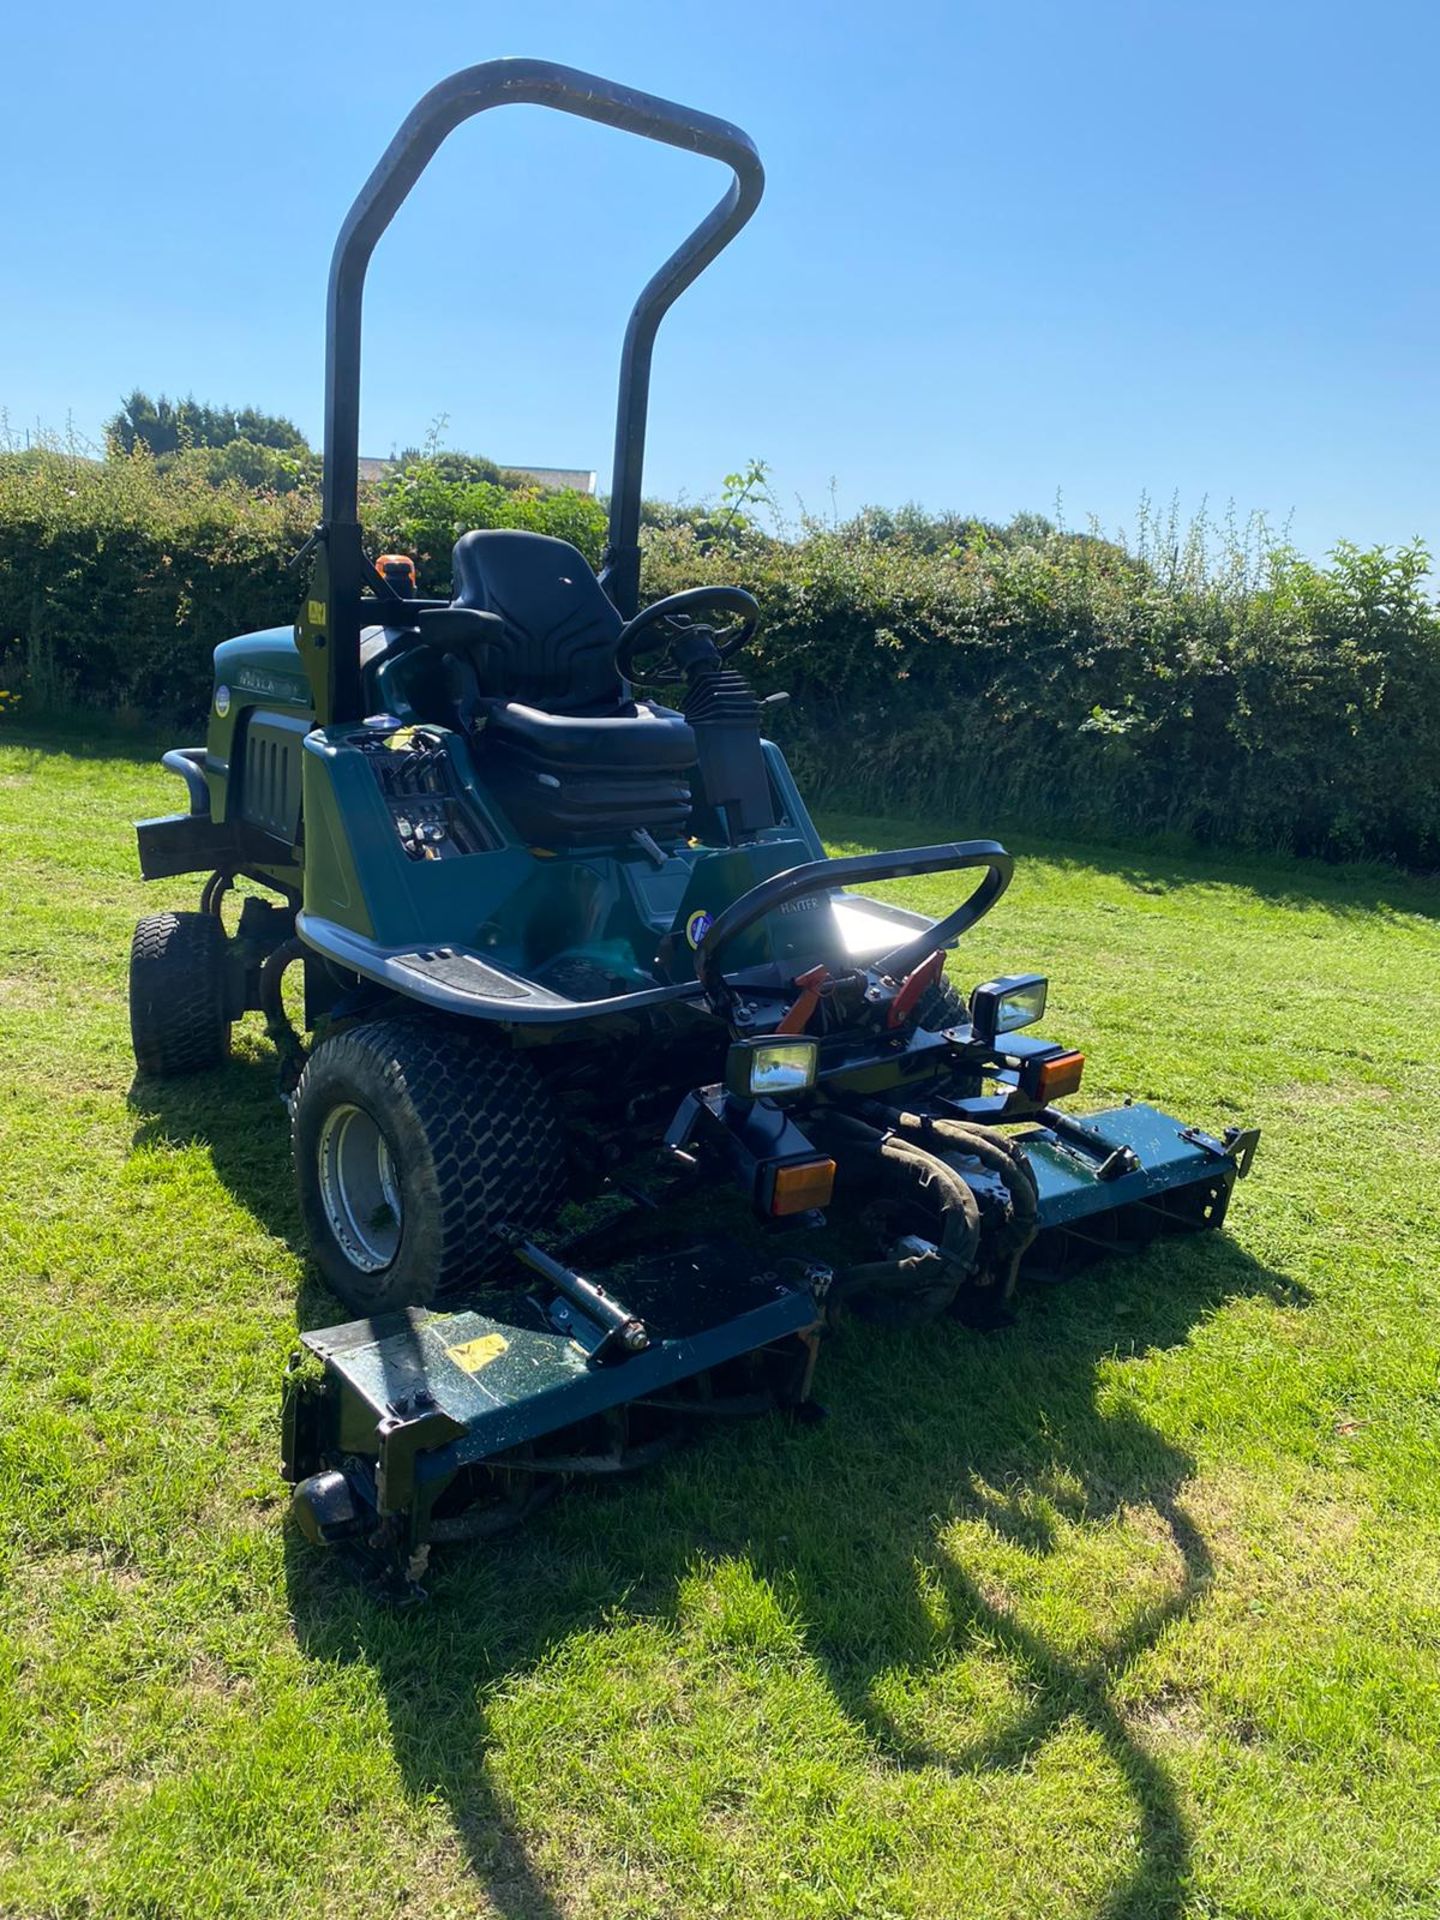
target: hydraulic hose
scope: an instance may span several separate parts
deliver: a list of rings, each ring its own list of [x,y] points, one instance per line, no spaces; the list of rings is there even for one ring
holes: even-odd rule
[[[943,1158],[892,1130],[883,1132],[848,1114],[827,1115],[824,1130],[827,1146],[842,1158],[878,1163],[882,1181],[894,1176],[912,1183],[939,1217],[939,1237],[935,1249],[902,1254],[887,1260],[851,1265],[838,1274],[835,1289],[839,1298],[866,1299],[874,1317],[898,1320],[930,1318],[946,1309],[975,1270],[980,1250],[981,1224],[977,1201],[968,1184]]]
[[[283,974],[293,962],[304,957],[307,951],[305,943],[297,935],[273,950],[265,959],[260,970],[259,995],[267,1036],[276,1047],[280,1057],[280,1074],[282,1089],[287,1096],[293,1091],[305,1063],[305,1049],[284,1008],[282,994]]]
[[[972,1156],[1002,1179],[1010,1204],[1010,1216],[991,1241],[996,1253],[1008,1261],[999,1295],[1006,1300],[1013,1293],[1020,1260],[1038,1233],[1039,1195],[1035,1175],[1022,1148],[999,1130],[943,1116],[929,1116],[872,1103],[866,1103],[866,1116],[890,1126],[905,1135],[938,1142],[951,1151]]]
[[[201,894],[200,911],[217,915],[221,914],[224,898],[233,887],[235,875],[227,870],[221,870],[212,874],[207,880]]]

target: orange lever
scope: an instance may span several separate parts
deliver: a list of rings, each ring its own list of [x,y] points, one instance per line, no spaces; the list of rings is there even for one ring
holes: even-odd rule
[[[828,968],[823,962],[801,975],[796,976],[794,984],[802,989],[775,1029],[776,1035],[798,1035],[804,1032],[820,1000],[822,987],[831,979]]]
[[[905,1021],[926,989],[936,982],[943,972],[944,950],[937,950],[929,956],[905,978],[892,1001],[887,1014],[887,1027],[895,1028]]]

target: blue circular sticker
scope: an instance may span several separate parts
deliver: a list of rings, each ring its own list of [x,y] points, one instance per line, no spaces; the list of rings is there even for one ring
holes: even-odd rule
[[[215,710],[218,716],[224,718],[228,713],[231,701],[230,691],[227,685],[221,684],[215,689],[214,702]]]
[[[701,908],[692,913],[687,919],[685,926],[686,939],[693,950],[697,948],[713,924],[713,914]]]

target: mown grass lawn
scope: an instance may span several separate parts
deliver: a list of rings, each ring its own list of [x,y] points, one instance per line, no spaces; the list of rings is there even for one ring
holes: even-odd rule
[[[1053,975],[1051,1032],[1087,1050],[1091,1101],[1133,1092],[1209,1126],[1258,1120],[1266,1138],[1225,1236],[1166,1246],[1026,1300],[1017,1328],[982,1338],[949,1323],[912,1335],[850,1327],[824,1355],[825,1427],[757,1423],[717,1433],[638,1483],[561,1501],[517,1541],[441,1555],[427,1611],[385,1614],[291,1536],[276,1475],[278,1379],[297,1326],[336,1316],[304,1268],[267,1045],[247,1027],[227,1072],[175,1090],[133,1085],[123,993],[131,921],[192,891],[137,884],[129,821],[179,803],[148,742],[62,752],[59,735],[10,728],[0,746],[0,1396],[0,1912],[7,1916],[714,1916],[1386,1916],[1440,1913],[1440,1068],[1440,886],[1378,873],[1029,844],[1011,895],[965,945],[961,982],[1032,965]],[[829,821],[837,846],[951,837],[957,822]]]

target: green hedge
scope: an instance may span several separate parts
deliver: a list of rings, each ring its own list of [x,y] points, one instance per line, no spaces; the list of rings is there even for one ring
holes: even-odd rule
[[[726,536],[673,512],[653,514],[646,555],[646,590],[654,595],[708,579],[737,579],[760,595],[767,623],[753,656],[757,683],[793,694],[778,731],[812,797],[872,808],[948,814],[968,834],[1002,817],[1120,832],[1167,831],[1245,846],[1440,865],[1440,623],[1428,593],[1425,551],[1341,549],[1322,567],[1284,551],[1214,564],[1194,541],[1138,553],[1028,519],[1007,529],[871,513],[845,527],[805,528],[794,541],[767,541],[737,521]],[[218,488],[185,467],[161,475],[143,455],[97,464],[56,455],[0,458],[0,679],[33,707],[78,703],[196,720],[207,703],[210,648],[228,634],[290,619],[300,583],[288,564],[317,515],[313,495]],[[562,535],[597,561],[605,523],[595,500],[454,480],[421,461],[370,495],[363,510],[373,547],[415,553],[427,588],[444,588],[453,540],[470,526],[517,525]]]
[[[182,460],[161,470],[141,451],[101,462],[58,454],[0,455],[0,677],[35,707],[94,706],[193,721],[208,707],[212,648],[226,636],[292,620],[302,584],[292,561],[319,516],[318,500],[307,490],[271,493],[212,483],[201,461]],[[423,585],[435,591],[447,584],[453,541],[471,526],[516,526],[561,535],[598,560],[606,523],[599,503],[576,494],[510,490],[487,481],[452,483],[420,464],[367,495],[363,511],[373,551],[402,550],[418,556]]]
[[[283,569],[314,518],[314,506],[295,494],[280,497],[214,489],[199,477],[161,478],[146,455],[100,463],[55,455],[0,458],[0,641],[6,679],[30,706],[53,707],[75,702],[119,710],[193,715],[207,704],[208,654],[220,638],[280,619],[296,591]]]
[[[976,834],[997,816],[1130,834],[1168,832],[1213,842],[1343,858],[1372,856],[1431,866],[1440,861],[1440,620],[1425,590],[1428,560],[1422,548],[1364,552],[1344,546],[1321,568],[1281,549],[1238,575],[1213,572],[1193,556],[1163,570],[1104,541],[1046,530],[1021,541],[976,535],[936,553],[904,540],[869,538],[860,524],[732,554],[701,553],[684,532],[651,540],[647,585],[658,593],[704,578],[738,577],[766,608],[756,679],[793,695],[783,723],[786,753],[812,796],[872,809],[921,809],[955,817],[958,830]]]

